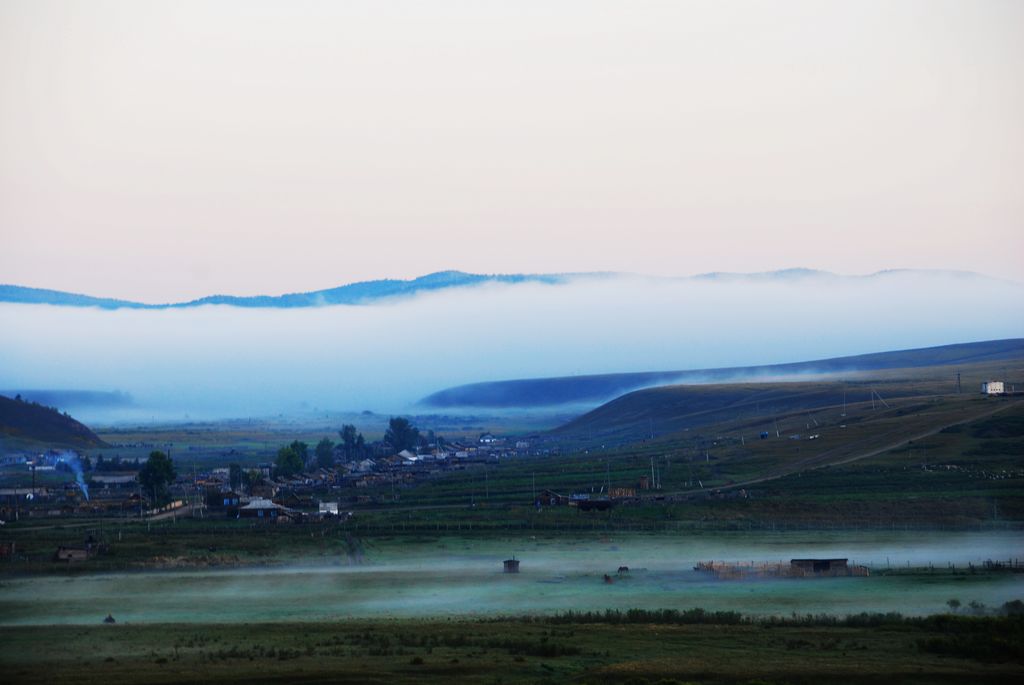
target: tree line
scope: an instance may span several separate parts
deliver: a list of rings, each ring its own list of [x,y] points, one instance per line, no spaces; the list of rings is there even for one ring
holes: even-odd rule
[[[371,447],[354,425],[346,424],[337,432],[341,442],[336,443],[329,437],[322,438],[311,451],[307,443],[296,440],[278,450],[274,463],[275,475],[282,477],[290,477],[303,472],[308,468],[332,468],[340,459],[343,463],[367,458],[372,452]],[[409,419],[402,417],[391,417],[382,442],[395,452],[406,450],[414,451],[419,447],[436,442],[440,444],[443,440],[430,431],[423,435]],[[244,484],[244,475],[239,472],[239,485]]]

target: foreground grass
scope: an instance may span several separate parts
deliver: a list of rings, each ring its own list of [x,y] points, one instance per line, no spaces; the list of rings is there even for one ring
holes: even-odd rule
[[[267,682],[415,683],[442,680],[471,683],[635,682],[762,683],[853,683],[1016,682],[1024,671],[1019,646],[1024,624],[1018,617],[902,619],[895,617],[833,622],[822,618],[777,623],[748,622],[731,615],[703,615],[702,623],[667,621],[655,611],[624,622],[608,621],[597,615],[540,619],[417,621],[350,621],[334,623],[61,626],[0,629],[0,657],[6,683],[78,682],[82,683]],[[973,644],[993,645],[993,635],[1004,641],[998,650],[972,652]]]

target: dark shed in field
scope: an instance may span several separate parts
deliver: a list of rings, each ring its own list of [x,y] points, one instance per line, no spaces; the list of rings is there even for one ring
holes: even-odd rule
[[[520,562],[513,557],[513,558],[505,560],[503,563],[504,567],[504,573],[519,573],[519,566]]]
[[[848,573],[847,559],[819,559],[810,558],[806,559],[791,559],[791,565],[792,569],[801,571],[805,573],[820,574],[831,574],[844,575]]]

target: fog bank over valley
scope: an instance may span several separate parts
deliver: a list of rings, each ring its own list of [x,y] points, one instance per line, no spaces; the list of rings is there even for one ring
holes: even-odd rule
[[[782,363],[889,350],[1024,336],[1024,285],[947,272],[888,272],[861,279],[811,273],[797,278],[726,277],[677,280],[618,275],[571,277],[560,283],[494,283],[435,291],[358,306],[342,305],[288,309],[209,305],[186,309],[140,310],[20,304],[0,304],[0,387],[112,391],[131,395],[131,404],[83,406],[75,416],[89,422],[243,417],[318,410],[408,412],[419,398],[452,385],[491,380]]]

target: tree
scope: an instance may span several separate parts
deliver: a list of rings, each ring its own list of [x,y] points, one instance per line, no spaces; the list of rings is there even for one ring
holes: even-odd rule
[[[355,457],[356,444],[362,436],[357,432],[352,424],[347,423],[338,431],[338,435],[341,439],[341,450],[345,455],[345,462],[351,462]]]
[[[177,474],[173,462],[166,453],[159,451],[152,451],[145,464],[139,472],[138,477],[139,482],[152,497],[155,503],[162,503],[168,499],[168,485],[173,482]]]
[[[318,467],[323,468],[330,468],[334,463],[334,443],[329,438],[325,437],[316,445],[315,451],[316,459]]]
[[[350,424],[345,424],[339,432],[339,435],[342,441],[342,446],[346,461],[350,461],[362,455],[365,442],[361,433],[358,433],[356,427]]]
[[[301,472],[305,464],[303,459],[293,446],[294,445],[285,446],[279,449],[275,463],[275,471],[278,476],[289,477]]]
[[[384,440],[396,451],[400,451],[409,449],[413,449],[417,446],[419,439],[419,431],[408,419],[401,417],[392,417],[389,421],[389,426],[385,433]]]
[[[304,468],[309,458],[309,452],[307,443],[296,440],[289,444],[289,446],[299,457],[302,461]]]
[[[229,464],[229,484],[233,491],[238,491],[242,483],[242,469],[240,464],[234,463]]]
[[[961,604],[960,599],[952,598],[946,602],[952,611],[956,612],[960,608]]]

